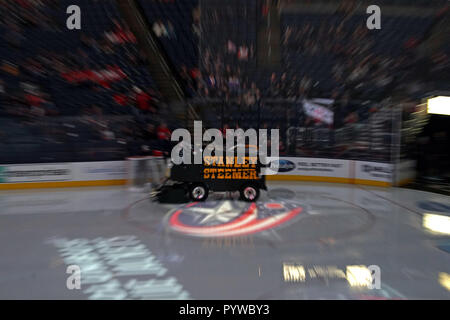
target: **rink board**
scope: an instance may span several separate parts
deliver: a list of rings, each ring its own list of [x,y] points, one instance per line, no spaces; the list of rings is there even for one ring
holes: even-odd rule
[[[126,184],[127,176],[126,161],[108,161],[106,162],[92,162],[35,164],[0,165],[0,190],[40,188],[78,187],[122,185]],[[411,168],[410,173],[394,179],[394,172],[395,166],[388,163],[381,163],[333,159],[311,158],[282,157],[279,161],[279,171],[276,175],[266,176],[268,181],[305,181],[338,183],[357,184],[390,187],[395,179],[398,185],[400,177],[403,181],[413,178],[414,172]]]

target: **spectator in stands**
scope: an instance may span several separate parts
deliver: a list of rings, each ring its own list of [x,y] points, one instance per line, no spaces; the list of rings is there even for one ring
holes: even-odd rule
[[[183,86],[185,89],[189,97],[194,97],[196,93],[197,88],[195,79],[192,77],[187,68],[184,64],[181,68],[181,70],[180,75]]]
[[[44,102],[45,101],[39,94],[35,93],[27,92],[29,93],[25,93],[25,99],[28,105],[32,108],[39,108]]]
[[[158,20],[156,21],[155,21],[152,28],[155,35],[159,38],[164,37],[168,37],[169,35],[168,31],[167,31],[166,27],[162,21],[163,20]]]
[[[148,142],[149,141],[153,141],[158,139],[158,135],[156,131],[155,125],[151,123],[148,123],[142,135],[143,139]]]
[[[231,94],[235,96],[239,94],[240,92],[240,81],[236,74],[228,78],[228,87],[230,91]]]
[[[199,4],[198,6],[193,9],[192,12],[192,30],[195,35],[199,37],[201,36],[200,22],[201,16],[201,8]]]
[[[17,77],[20,73],[19,68],[16,64],[12,62],[7,60],[3,60],[0,69],[1,70],[6,73],[13,76]]]
[[[235,54],[237,49],[236,50],[236,46],[235,44],[232,40],[228,40],[227,45],[227,53],[233,55]]]
[[[243,61],[248,61],[249,55],[249,50],[247,46],[243,45],[244,46],[240,46],[238,52],[238,60]]]
[[[268,16],[269,10],[269,0],[267,0],[263,3],[262,7],[262,11],[261,13],[264,18]]]
[[[177,37],[173,24],[169,21],[167,21],[166,26],[167,33],[167,37],[170,39],[176,39]]]
[[[150,113],[155,113],[156,111],[153,105],[151,104],[152,100],[151,96],[147,93],[138,87],[134,85],[133,89],[135,93],[135,99],[137,108],[141,111],[145,113],[152,112]]]
[[[281,76],[280,79],[279,83],[279,87],[280,93],[282,97],[287,97],[289,85],[287,78],[287,75],[285,71]]]
[[[279,84],[277,78],[276,73],[273,72],[270,77],[269,83],[268,86],[268,95],[274,97],[278,95],[278,91]]]
[[[129,98],[125,91],[123,89],[118,92],[117,92],[113,95],[113,99],[116,105],[120,107],[121,108],[123,108],[129,105]],[[122,111],[119,111],[119,113],[122,113]]]
[[[165,140],[169,141],[171,136],[171,132],[166,123],[165,122],[161,122],[157,129],[157,135],[159,140]]]
[[[115,140],[115,133],[111,130],[107,124],[106,125],[102,127],[100,131],[102,139],[108,141]]]
[[[157,133],[158,139],[159,149],[163,154],[163,155],[167,157],[170,156],[171,146],[171,132],[166,123],[165,122],[161,122],[157,129]]]
[[[214,74],[210,74],[206,79],[206,84],[209,94],[214,95],[215,95],[217,88],[218,84],[217,86],[216,76],[215,78]]]

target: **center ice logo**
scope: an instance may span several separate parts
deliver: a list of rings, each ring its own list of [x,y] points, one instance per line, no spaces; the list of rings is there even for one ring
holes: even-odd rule
[[[303,209],[298,203],[285,201],[281,202],[274,202],[243,204],[239,202],[227,201],[213,201],[211,202],[193,203],[175,211],[170,216],[168,222],[169,228],[177,232],[191,236],[198,237],[220,237],[243,236],[260,232],[283,225],[292,220],[300,214]]]

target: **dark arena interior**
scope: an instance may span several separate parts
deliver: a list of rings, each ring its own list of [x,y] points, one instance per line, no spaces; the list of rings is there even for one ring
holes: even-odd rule
[[[446,300],[450,299],[450,16],[448,0],[313,0],[1,0],[0,13],[0,300],[19,300]],[[255,149],[262,165],[221,163],[216,149],[214,166],[205,162],[207,132],[243,140],[247,151]],[[201,163],[178,164],[174,157],[192,156],[184,151],[191,150]],[[252,132],[259,134],[256,147],[251,141]],[[177,133],[186,134],[194,140],[182,141]],[[267,132],[267,144],[262,143],[261,132]],[[266,315],[259,304],[255,314]],[[277,172],[264,173],[270,167]]]

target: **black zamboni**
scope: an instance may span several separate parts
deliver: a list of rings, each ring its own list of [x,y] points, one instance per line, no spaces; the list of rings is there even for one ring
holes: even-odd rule
[[[258,157],[250,157],[247,152],[243,164],[235,155],[233,164],[228,163],[225,151],[223,156],[217,156],[203,157],[203,164],[183,164],[177,165],[170,163],[170,174],[164,185],[157,189],[156,198],[161,202],[185,202],[189,199],[195,201],[206,201],[210,191],[225,192],[232,192],[239,191],[241,200],[251,202],[255,201],[259,198],[261,189],[266,190],[265,176],[261,174],[261,166]]]

